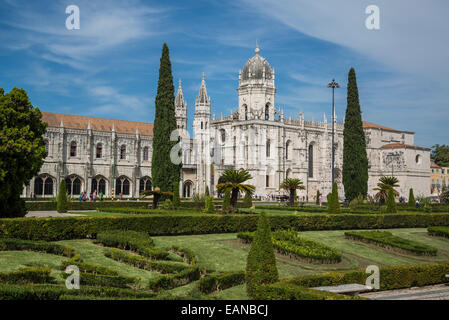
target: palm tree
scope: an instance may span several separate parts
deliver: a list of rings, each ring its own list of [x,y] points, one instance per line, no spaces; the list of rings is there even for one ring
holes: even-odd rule
[[[290,206],[294,206],[295,196],[295,190],[297,189],[304,190],[305,188],[301,179],[293,178],[286,178],[282,183],[280,187],[283,189],[288,190],[290,194],[289,199],[288,205]]]
[[[399,186],[398,182],[400,181],[395,177],[394,176],[388,177],[390,176],[384,176],[379,179],[379,183],[376,185],[379,186],[373,189],[374,190],[379,192],[375,195],[375,199],[379,201],[381,204],[385,203],[388,197],[388,191],[392,188],[394,196],[398,196],[399,194],[394,188]]]
[[[231,192],[231,196],[230,207],[233,211],[236,207],[238,194],[241,191],[250,195],[252,195],[255,189],[254,185],[244,184],[244,182],[252,178],[252,177],[247,170],[236,170],[228,169],[220,176],[220,180],[224,182],[217,185],[217,191],[220,193],[224,193],[227,191]]]

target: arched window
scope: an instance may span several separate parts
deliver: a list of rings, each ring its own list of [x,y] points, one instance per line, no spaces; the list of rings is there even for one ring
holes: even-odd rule
[[[72,176],[70,177],[65,178],[66,184],[67,193],[72,196],[75,195],[79,195],[81,192],[81,179],[75,176]]]
[[[222,144],[224,144],[226,140],[226,131],[223,129],[220,130],[221,136],[221,140]]]
[[[265,120],[269,120],[269,104],[267,103],[265,107]]]
[[[313,178],[313,169],[314,171],[313,164],[313,160],[314,162],[313,155],[314,157],[313,150],[313,145],[311,144],[308,149],[308,172],[309,178]]]
[[[126,146],[124,145],[122,145],[120,149],[120,158],[121,160],[125,160],[126,158]]]
[[[98,143],[96,147],[96,157],[97,159],[102,158],[102,144],[100,143]]]
[[[267,139],[266,146],[266,157],[270,157],[271,141],[270,139]]]
[[[143,152],[143,159],[144,161],[148,161],[149,157],[149,149],[148,147],[144,147]]]
[[[72,141],[70,147],[70,156],[72,157],[76,157],[77,153],[77,143],[74,141]]]
[[[99,176],[93,179],[92,178],[91,191],[91,192],[96,191],[97,193],[97,195],[101,192],[104,196],[106,192],[106,181],[103,177]]]
[[[49,177],[48,176],[45,180],[44,185],[44,195],[53,195],[53,179]]]
[[[40,177],[36,177],[34,181],[34,193],[37,197],[38,194],[39,196],[43,194],[44,183],[42,178]]]
[[[203,122],[201,122],[201,129],[203,129]]]
[[[130,181],[125,177],[118,177],[120,178],[116,179],[116,195],[121,195],[119,194],[125,195],[129,195],[130,193]]]
[[[245,114],[245,120],[248,120],[248,108],[245,104],[244,108]]]
[[[139,186],[139,192],[141,192],[145,190],[152,190],[152,183],[151,178],[147,177],[144,177],[140,179]]]
[[[291,142],[292,141],[287,141],[286,146],[286,158],[288,161],[289,157],[289,150]]]
[[[183,187],[183,197],[185,198],[189,198],[193,195],[191,193],[192,191],[192,182],[190,181],[185,181]]]

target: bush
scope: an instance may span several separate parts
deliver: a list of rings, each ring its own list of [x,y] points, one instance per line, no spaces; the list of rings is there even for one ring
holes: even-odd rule
[[[165,199],[165,200],[162,205],[162,208],[165,210],[170,210],[174,209],[174,207],[172,201],[169,199]]]
[[[390,188],[388,192],[387,205],[387,213],[397,213],[397,209],[395,200],[394,195],[393,188]]]
[[[67,195],[66,184],[65,180],[62,180],[60,183],[59,187],[57,205],[57,212],[62,213],[66,213],[68,210],[68,202]]]
[[[412,208],[414,208],[416,204],[416,201],[414,195],[413,188],[410,188],[409,193],[408,206]]]
[[[251,208],[252,206],[252,196],[247,192],[246,192],[243,200],[243,204],[242,207],[245,208]]]
[[[55,280],[50,276],[51,269],[47,267],[23,267],[18,270],[20,271],[10,272],[4,272],[0,273],[0,283],[13,283],[17,284],[32,283],[50,283]]]
[[[80,272],[80,285],[96,286],[100,286],[118,288],[125,288],[135,286],[139,281],[139,279],[133,277],[129,277],[110,275],[96,274],[92,273]],[[60,272],[65,279],[71,275],[64,272]]]
[[[181,205],[179,191],[179,183],[177,180],[173,185],[173,204],[174,208],[179,208]]]
[[[332,192],[329,197],[328,202],[328,213],[331,214],[340,214],[341,212],[339,200],[338,195],[338,187],[336,182],[334,182],[332,190]]]
[[[209,196],[206,201],[206,213],[215,213],[215,206],[213,197],[211,197]]]
[[[295,285],[291,283],[281,281],[273,284],[265,285],[261,286],[257,299],[262,300],[364,300],[358,297],[317,290],[307,288]]]
[[[159,272],[164,274],[169,273],[182,272],[190,267],[184,264],[176,262],[162,261],[158,261],[150,260],[141,256],[136,255],[127,253],[117,249],[111,249],[105,253],[105,256],[114,260],[131,265],[138,268],[153,271]]]
[[[432,236],[439,236],[449,238],[449,227],[429,227],[428,230],[428,234]]]
[[[399,249],[416,254],[421,255],[437,255],[437,249],[417,242],[395,236],[391,232],[385,231],[353,231],[344,233],[347,238],[365,242],[373,243],[380,246],[385,247],[390,247],[395,249]]]
[[[203,210],[205,207],[205,203],[207,198],[206,195],[195,194],[192,199],[193,202],[196,209],[199,210]]]
[[[162,275],[158,277],[149,280],[149,289],[156,291],[172,289],[176,287],[183,286],[191,282],[199,279],[201,275],[201,270],[197,267],[190,267],[182,271],[174,274]]]
[[[179,255],[184,258],[185,263],[189,264],[193,266],[197,264],[197,257],[193,251],[187,248],[185,248],[178,246],[172,246],[171,251]]]
[[[253,298],[257,296],[257,291],[261,285],[273,283],[278,281],[278,274],[272,241],[271,232],[269,221],[266,215],[261,214],[259,218],[258,227],[247,257],[246,276],[246,288],[249,297]]]
[[[242,284],[245,282],[245,271],[232,271],[230,272],[215,272],[211,274],[205,276],[197,282],[196,286],[201,293],[209,294],[218,291],[224,290],[228,288]]]
[[[222,213],[229,213],[230,207],[230,202],[231,198],[230,191],[226,191],[224,195],[224,197],[222,207]]]
[[[75,252],[74,248],[67,247],[57,244],[47,242],[43,241],[34,241],[8,238],[0,239],[0,251],[33,251],[65,256],[70,258],[74,256]]]
[[[146,233],[128,230],[115,230],[102,232],[97,235],[97,242],[101,243],[106,246],[110,247],[114,247],[125,250],[131,250],[136,252],[141,255],[155,259],[168,259],[168,252],[155,248],[153,248],[154,244],[152,239]]]
[[[309,261],[307,262],[332,263],[341,262],[341,254],[336,250],[323,244],[304,238],[298,236],[295,231],[278,230],[273,232],[272,233],[272,238],[273,246],[279,253],[300,258]],[[254,232],[244,232],[238,234],[237,237],[248,243],[254,239]]]
[[[112,269],[102,266],[95,265],[86,263],[82,261],[78,260],[72,258],[72,259],[67,260],[62,262],[62,269],[65,270],[68,266],[72,265],[76,265],[79,268],[80,272],[93,274],[97,274],[113,276],[119,276],[118,272]]]
[[[389,266],[380,268],[380,290],[389,290],[414,287],[419,287],[449,282],[449,279],[444,276],[449,273],[449,262],[440,262],[432,264],[422,264],[403,266]],[[309,287],[331,286],[355,283],[364,284],[367,277],[365,270],[349,270],[351,271],[330,272],[322,274],[296,277],[284,281],[299,286]]]
[[[152,236],[227,233],[237,233],[241,231],[256,231],[258,216],[254,214],[248,215],[239,214],[229,215],[214,214],[204,215],[193,214],[185,215],[167,215],[155,214],[151,215],[108,217],[75,217],[53,218],[26,218],[0,219],[0,238],[19,238],[23,239],[56,241],[61,240],[80,239],[88,237],[94,237],[98,233],[113,230],[125,230],[143,232]],[[269,214],[268,218],[273,229],[291,229],[297,231],[339,230],[372,229],[413,228],[426,228],[430,226],[449,226],[449,215],[442,213],[423,214],[419,213],[383,214],[347,214],[337,215],[319,214],[301,215]]]

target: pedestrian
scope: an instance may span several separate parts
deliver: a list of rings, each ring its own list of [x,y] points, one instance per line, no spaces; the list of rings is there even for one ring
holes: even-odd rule
[[[97,201],[96,200],[97,193],[96,190],[96,188],[93,193],[93,202]]]
[[[321,193],[319,197],[319,201],[320,207],[322,207],[322,203],[323,197],[322,199],[322,194]]]

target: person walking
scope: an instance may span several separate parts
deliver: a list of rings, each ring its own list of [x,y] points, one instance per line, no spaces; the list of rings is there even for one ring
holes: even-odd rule
[[[93,198],[93,202],[96,202],[97,193],[96,189],[95,189],[92,196]]]
[[[319,201],[320,207],[322,207],[322,203],[323,197],[322,199],[322,194],[321,193],[319,197]]]

